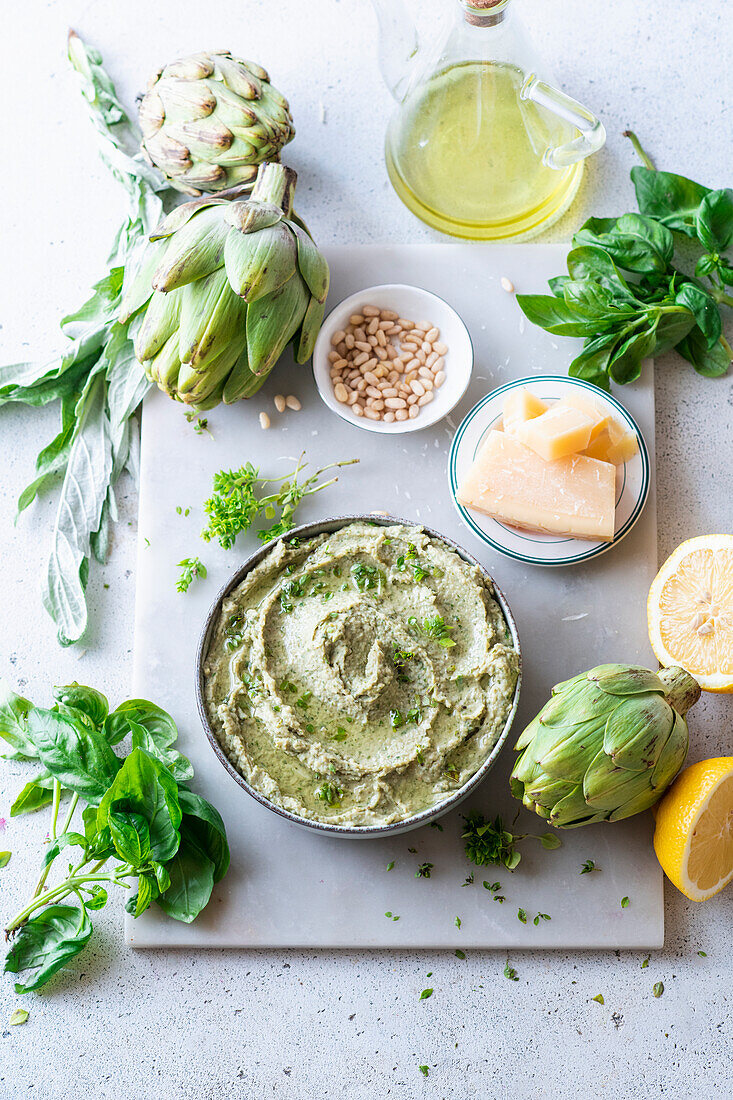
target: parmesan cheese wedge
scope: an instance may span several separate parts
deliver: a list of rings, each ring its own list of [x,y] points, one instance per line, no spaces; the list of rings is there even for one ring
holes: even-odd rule
[[[610,416],[603,431],[585,448],[583,453],[588,456],[617,465],[622,465],[633,457],[638,451],[638,441],[635,433],[629,430]]]
[[[548,462],[582,451],[589,445],[594,421],[578,409],[558,403],[539,416],[518,425],[516,431],[517,437]]]
[[[519,387],[509,391],[503,403],[502,418],[504,431],[511,433],[515,432],[519,424],[523,423],[542,414],[547,411],[548,405],[525,387]]]
[[[458,500],[466,507],[483,513],[512,526],[558,535],[609,542],[613,540],[615,525],[615,466],[578,454],[548,462],[514,436],[496,431],[491,431],[457,492]]]
[[[610,413],[600,406],[591,395],[582,391],[576,392],[572,391],[561,399],[555,407],[568,407],[576,409],[592,420],[593,426],[591,430],[590,441],[591,443],[600,435],[611,419]]]

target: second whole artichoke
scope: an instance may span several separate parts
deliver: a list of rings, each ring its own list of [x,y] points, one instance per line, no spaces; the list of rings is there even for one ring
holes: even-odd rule
[[[255,394],[292,339],[297,363],[310,358],[322,320],[329,283],[328,265],[304,225],[292,210],[296,173],[281,164],[262,164],[251,196],[242,199],[236,189],[227,196],[213,196],[185,203],[174,210],[154,233],[134,280],[124,295],[120,321],[130,321],[135,353],[149,379],[169,395],[199,410],[210,409],[222,401],[228,404]]]

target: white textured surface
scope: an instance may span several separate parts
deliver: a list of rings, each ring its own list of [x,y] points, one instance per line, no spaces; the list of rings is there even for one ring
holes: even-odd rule
[[[458,542],[486,566],[510,604],[522,646],[523,681],[515,731],[521,730],[545,702],[551,686],[586,666],[589,650],[597,664],[622,658],[645,665],[653,659],[642,617],[620,628],[614,613],[622,597],[643,604],[656,568],[656,527],[653,498],[626,539],[597,561],[560,570],[538,569],[491,550],[468,528],[453,502],[447,470],[452,428],[488,389],[529,372],[559,373],[568,361],[557,340],[525,321],[516,303],[499,285],[503,274],[529,293],[540,289],[564,261],[565,245],[440,245],[339,247],[326,250],[331,272],[330,304],[382,278],[421,285],[459,309],[474,341],[475,368],[469,389],[450,419],[413,435],[378,439],[333,415],[314,393],[310,371],[286,362],[267,380],[259,402],[243,402],[211,418],[214,438],[195,439],[179,408],[158,392],[148,399],[143,413],[133,696],[151,698],[173,713],[181,728],[180,749],[193,761],[200,791],[217,805],[225,819],[232,851],[232,873],[220,883],[206,916],[188,926],[168,919],[157,910],[126,921],[128,940],[136,946],[509,947],[650,947],[663,943],[662,876],[649,842],[651,818],[566,832],[562,848],[549,855],[531,843],[521,876],[478,871],[472,889],[460,889],[469,870],[461,839],[461,813],[470,807],[511,821],[519,808],[510,795],[507,776],[515,755],[507,749],[470,801],[441,818],[442,832],[427,826],[399,837],[358,842],[319,836],[281,820],[251,799],[225,772],[206,741],[197,717],[193,671],[201,624],[218,591],[257,544],[254,532],[232,551],[202,545],[196,536],[206,522],[201,503],[209,494],[214,471],[239,467],[245,454],[267,476],[286,476],[303,446],[314,470],[334,460],[359,457],[359,465],[340,472],[338,484],[302,504],[299,521],[380,510],[426,524]],[[642,384],[622,393],[653,454],[653,379],[648,368]],[[174,591],[175,565],[199,548],[210,573],[183,597]],[[278,390],[299,395],[304,410],[276,419],[271,399]],[[257,407],[268,402],[275,428],[264,433],[257,424]],[[481,881],[498,879],[507,903],[493,904]],[[579,868],[592,852],[605,873],[578,878]],[[517,832],[546,832],[532,813],[519,818]],[[435,865],[430,881],[416,879],[415,868],[425,860]],[[518,906],[531,910],[527,925],[517,919]],[[179,505],[192,506],[189,518],[175,513]],[[403,471],[385,483],[381,470]],[[532,924],[538,910],[553,919]],[[634,902],[621,910],[624,893]]]
[[[340,954],[265,952],[188,954],[126,952],[117,913],[97,917],[98,936],[71,975],[43,996],[25,998],[32,1017],[24,1028],[1,1029],[0,1095],[49,1097],[277,1097],[300,1100],[323,1094],[335,1097],[537,1098],[657,1095],[694,1098],[726,1093],[732,1033],[729,950],[733,892],[697,907],[666,888],[667,944],[642,971],[640,952],[514,955],[520,982],[503,979],[504,955],[480,952],[461,962],[448,953]],[[436,239],[404,210],[387,183],[379,146],[391,103],[379,81],[368,0],[244,0],[236,5],[140,0],[57,0],[10,7],[4,14],[6,104],[3,133],[6,156],[2,281],[3,360],[35,355],[56,343],[58,320],[99,276],[121,207],[114,187],[94,158],[93,142],[64,59],[63,35],[69,23],[100,48],[128,103],[154,68],[183,51],[222,44],[265,63],[293,105],[299,133],[287,156],[300,173],[300,205],[321,242]],[[538,44],[568,90],[600,113],[610,134],[607,147],[591,164],[577,202],[550,238],[561,241],[588,215],[622,213],[633,201],[627,172],[634,159],[619,131],[635,125],[659,164],[715,186],[730,185],[731,22],[726,0],[676,8],[661,0],[588,4],[588,0],[517,0]],[[13,503],[28,477],[39,442],[54,434],[54,413],[2,409],[3,475],[0,494],[4,671],[34,699],[43,699],[50,681],[87,680],[122,698],[131,672],[136,493],[127,485],[110,565],[95,572],[89,589],[95,619],[86,654],[58,650],[38,600],[38,583],[52,511],[45,501],[13,529]],[[687,536],[732,526],[731,380],[704,381],[672,355],[657,368],[660,557]],[[731,700],[704,699],[692,717],[692,759],[731,752]],[[18,858],[2,873],[2,907],[30,883],[31,870]],[[2,847],[19,849],[39,826],[32,818],[2,834]],[[2,986],[0,1019],[6,1020],[18,999]],[[15,791],[20,770],[2,766],[3,790]],[[657,979],[667,988],[659,1001],[650,992]],[[643,617],[643,607],[628,607],[618,614]],[[417,1001],[425,986],[436,988],[432,999]],[[416,1066],[431,1065],[427,1082]],[[589,999],[602,991],[605,1007]]]

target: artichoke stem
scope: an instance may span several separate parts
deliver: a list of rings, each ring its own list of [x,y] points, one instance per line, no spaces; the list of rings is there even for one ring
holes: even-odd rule
[[[291,217],[297,175],[295,171],[284,165],[272,162],[265,162],[259,167],[255,183],[250,196],[252,200],[264,202],[278,206],[283,210],[286,218]]]
[[[667,690],[666,700],[683,718],[686,713],[698,700],[701,694],[700,686],[692,676],[680,667],[672,667],[659,669],[658,675]]]

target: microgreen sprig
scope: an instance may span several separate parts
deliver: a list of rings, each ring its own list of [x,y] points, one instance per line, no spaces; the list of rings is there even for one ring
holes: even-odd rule
[[[516,850],[516,845],[522,841],[530,838],[539,840],[543,848],[550,850],[560,847],[562,842],[553,832],[540,835],[530,834],[515,834],[504,828],[501,817],[497,816],[493,822],[487,819],[480,813],[473,811],[464,817],[465,827],[462,837],[465,841],[465,850],[468,859],[479,867],[493,864],[502,865],[510,871],[514,871],[521,859],[521,853]]]

